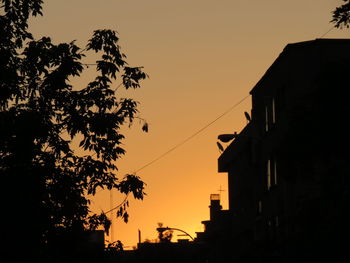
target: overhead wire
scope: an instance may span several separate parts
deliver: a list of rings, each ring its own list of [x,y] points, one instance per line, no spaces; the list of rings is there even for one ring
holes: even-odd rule
[[[135,171],[134,174],[150,166],[172,152],[192,139],[205,130],[213,124],[233,110],[235,108],[245,101],[250,95],[248,95],[243,98],[237,102],[221,114],[194,133],[171,148],[151,161],[147,163]],[[120,203],[116,206],[105,212],[103,213],[105,214],[109,213],[119,208],[126,202],[128,198],[128,194],[127,194],[122,202]]]
[[[103,213],[105,214],[109,213],[121,207],[122,205],[123,207],[124,202],[125,204],[128,199],[129,193],[127,193],[124,198],[122,202],[116,206],[105,212]]]
[[[325,36],[334,29],[334,26],[331,27],[331,28],[327,30],[324,34],[319,37],[319,38],[323,38]]]
[[[205,130],[220,119],[226,115],[248,98],[251,95],[247,95],[239,101],[233,105],[221,114],[194,133],[177,144],[154,159],[144,165],[135,171],[134,170],[134,174],[135,174],[148,167],[152,165],[180,147],[192,139]],[[115,210],[122,206],[126,201],[128,199],[128,195],[126,195],[125,199],[119,204],[115,207],[111,209],[104,213],[106,214]],[[324,34],[319,37],[322,38],[325,36],[335,28],[333,27],[329,28]],[[116,89],[116,90],[120,87],[120,83]]]
[[[140,171],[148,167],[161,159],[175,150],[189,141],[195,137],[206,129],[217,121],[223,117],[239,105],[249,97],[251,95],[248,95],[233,105],[228,109],[211,121],[194,133],[165,152],[146,164],[141,167],[134,172],[135,174]]]
[[[194,138],[205,130],[219,120],[230,112],[235,108],[245,101],[250,95],[248,95],[243,98],[237,102],[221,114],[198,130],[194,133],[178,143],[174,146],[157,157],[144,165],[135,171],[134,170],[134,174],[135,174],[148,167],[152,165],[180,147],[185,144],[189,141]],[[106,214],[111,212],[119,208],[127,201],[128,197],[129,194],[127,194],[122,202],[116,206],[105,212],[104,213]],[[319,37],[322,38],[325,36],[335,28],[333,27],[329,28],[324,34]],[[120,87],[122,83],[117,86],[116,90],[115,91]],[[87,65],[94,65],[92,64],[84,64]]]

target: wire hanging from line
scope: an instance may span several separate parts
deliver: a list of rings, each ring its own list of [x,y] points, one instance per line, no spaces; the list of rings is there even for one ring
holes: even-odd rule
[[[122,202],[113,208],[112,208],[109,210],[103,213],[105,214],[109,213],[119,208],[123,205],[125,204],[128,199],[129,193],[127,193],[124,198]]]

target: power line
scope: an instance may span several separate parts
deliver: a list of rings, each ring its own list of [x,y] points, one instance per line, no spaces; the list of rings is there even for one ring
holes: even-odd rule
[[[238,106],[250,96],[249,94],[242,99],[233,105],[213,120],[211,121],[196,132],[182,141],[177,144],[173,147],[159,156],[153,160],[149,162],[134,172],[135,174],[158,161],[181,146],[189,141],[202,132],[217,121],[226,115],[231,111]],[[109,213],[119,208],[127,201],[129,194],[129,192],[125,197],[123,201],[115,207],[103,213],[105,214]]]
[[[250,96],[251,95],[247,95],[239,101],[233,105],[221,114],[200,129],[196,132],[182,141],[177,144],[176,145],[153,160],[149,162],[134,172],[135,174],[140,171],[153,164],[172,152],[189,141],[202,132],[217,121],[226,115],[231,111],[238,106]],[[109,213],[121,207],[128,199],[129,193],[128,193],[123,200],[123,201],[116,206],[105,212],[103,213],[105,214]]]
[[[324,33],[324,34],[319,37],[319,38],[323,38],[325,36],[334,29],[334,26],[333,26],[328,30]]]
[[[121,207],[128,199],[129,194],[128,192],[125,196],[125,197],[122,202],[113,208],[112,208],[109,210],[103,213],[105,214],[109,213]]]
[[[153,160],[149,162],[137,170],[136,169],[135,174],[140,171],[153,164],[161,159],[178,148],[179,147],[186,143],[202,132],[217,121],[227,114],[240,104],[247,99],[250,95],[248,95],[236,103],[228,109],[213,120],[204,126],[196,132],[182,141],[177,144],[173,147],[159,156]]]

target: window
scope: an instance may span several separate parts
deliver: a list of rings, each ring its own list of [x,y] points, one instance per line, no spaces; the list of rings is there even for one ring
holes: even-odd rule
[[[272,157],[271,158],[267,160],[266,170],[267,182],[267,188],[269,191],[271,187],[278,184],[277,166],[276,158]]]
[[[269,97],[265,99],[264,118],[264,129],[267,133],[276,122],[276,103],[275,98],[271,98]]]
[[[280,223],[279,222],[279,218],[277,215],[275,218],[275,226],[278,227],[279,227]]]
[[[272,225],[272,224],[271,220],[268,220],[267,222],[269,229]]]
[[[276,99],[272,98],[272,123],[275,124],[276,122],[276,111],[275,104],[275,100]]]
[[[269,117],[268,108],[269,107],[265,106],[265,131],[266,133],[269,129]]]
[[[274,180],[274,184],[277,185],[278,184],[277,175],[277,163],[275,159],[274,158],[273,165],[273,170]]]
[[[270,158],[267,162],[267,186],[268,190],[270,189],[272,185],[271,176],[271,162]]]
[[[262,214],[262,202],[260,199],[258,202],[258,212],[257,210],[259,216],[260,215]]]

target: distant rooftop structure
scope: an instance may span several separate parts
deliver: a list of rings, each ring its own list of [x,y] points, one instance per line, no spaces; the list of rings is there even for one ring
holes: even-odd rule
[[[210,200],[220,200],[220,194],[211,194],[210,196]]]

